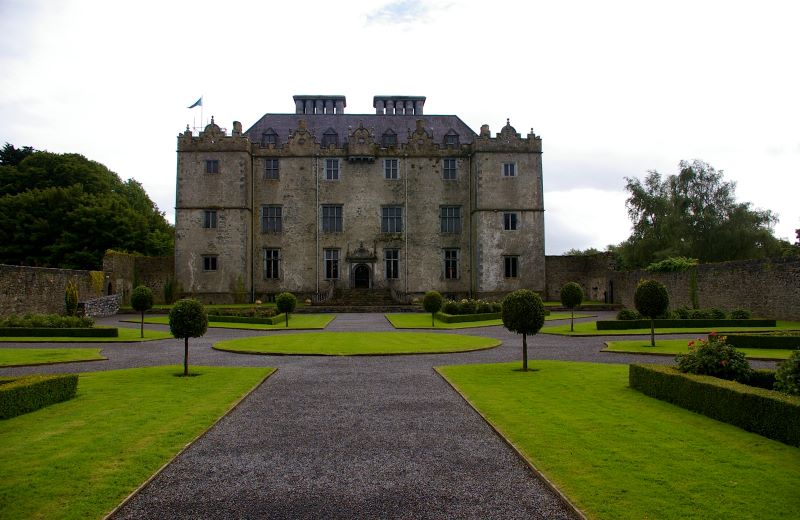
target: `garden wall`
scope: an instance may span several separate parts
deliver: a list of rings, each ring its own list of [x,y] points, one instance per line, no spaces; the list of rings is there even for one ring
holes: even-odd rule
[[[751,310],[755,316],[789,320],[800,320],[800,259],[774,259],[770,260],[755,260],[702,264],[697,267],[697,292],[700,308],[719,308],[725,310],[743,308]],[[670,307],[674,309],[682,306],[691,307],[690,272],[672,273],[655,273],[640,270],[609,273],[614,290],[614,301],[634,309],[633,298],[638,281],[643,278],[658,280],[666,286],[670,297]]]
[[[78,287],[79,301],[90,300],[103,294],[104,276],[102,272],[92,271],[44,268],[21,266],[0,265],[0,315],[35,313],[52,313],[63,314],[65,310],[64,294],[67,281],[74,280]]]
[[[545,299],[551,301],[560,301],[560,289],[566,282],[576,282],[582,286],[585,300],[613,303],[613,288],[609,286],[609,280],[613,267],[613,255],[604,253],[594,255],[562,256],[549,256],[545,257],[546,289]]]
[[[106,294],[119,294],[123,305],[130,304],[130,295],[134,287],[141,285],[145,285],[153,291],[154,303],[160,304],[165,302],[164,288],[167,281],[174,279],[174,257],[150,257],[110,251],[103,257],[103,268],[107,278]],[[107,283],[111,284],[110,290]]]

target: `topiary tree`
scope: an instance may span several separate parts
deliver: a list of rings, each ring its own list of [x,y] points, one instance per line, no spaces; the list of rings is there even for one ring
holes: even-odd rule
[[[571,331],[574,331],[574,308],[581,304],[584,296],[583,290],[579,284],[575,282],[568,282],[560,290],[561,304],[571,310]]]
[[[188,376],[188,338],[193,337],[195,338],[203,336],[207,330],[208,324],[208,317],[204,307],[199,301],[192,299],[182,299],[175,303],[169,314],[169,324],[172,335],[176,338],[183,338],[185,341],[184,364],[184,376]]]
[[[145,312],[153,307],[153,302],[154,298],[152,290],[148,287],[144,286],[138,286],[133,291],[131,295],[131,305],[134,310],[141,313],[141,337],[144,337],[143,331],[144,315]]]
[[[71,316],[75,316],[77,312],[78,300],[78,289],[77,285],[73,280],[69,280],[65,287],[65,311],[66,315]]]
[[[431,313],[432,319],[432,326],[435,327],[435,313],[439,311],[442,307],[444,301],[442,296],[439,292],[435,291],[429,291],[424,295],[423,302],[423,307],[426,311]]]
[[[286,322],[286,326],[288,329],[289,314],[295,310],[297,303],[297,298],[291,293],[287,292],[283,292],[276,296],[275,300],[277,309],[279,313],[285,313]]]
[[[508,294],[503,301],[501,314],[504,327],[514,333],[523,334],[523,371],[527,371],[527,343],[526,338],[528,334],[536,334],[544,324],[545,314],[544,304],[538,294],[526,289],[521,289]]]
[[[665,286],[659,282],[654,280],[641,280],[637,287],[634,297],[634,304],[639,313],[646,317],[650,318],[651,324],[651,346],[655,347],[654,334],[654,319],[668,310],[669,302],[669,296]]]

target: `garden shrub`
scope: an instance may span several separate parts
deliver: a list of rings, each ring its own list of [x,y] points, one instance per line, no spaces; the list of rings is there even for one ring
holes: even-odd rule
[[[571,310],[570,330],[574,332],[574,308],[580,305],[584,298],[583,290],[579,284],[575,282],[568,282],[560,289],[560,297],[562,305]]]
[[[436,318],[445,323],[463,323],[467,322],[493,320],[501,318],[501,313],[488,313],[462,314],[452,315],[440,312],[436,313]]]
[[[776,320],[770,319],[730,320],[715,320],[711,319],[697,320],[663,319],[656,319],[654,324],[660,328],[685,328],[708,327],[776,327]],[[623,330],[648,328],[651,320],[643,319],[635,320],[600,320],[596,322],[596,326],[597,330]]]
[[[477,314],[493,313],[491,304],[487,302],[482,301],[478,303],[477,310]]]
[[[284,292],[276,295],[275,301],[278,312],[285,314],[285,322],[287,328],[288,326],[289,316],[295,309],[297,305],[297,300],[296,296],[288,292]]]
[[[176,338],[184,338],[184,376],[189,376],[188,361],[189,357],[188,340],[191,337],[195,338],[203,336],[206,332],[208,327],[208,317],[204,307],[199,301],[192,299],[180,299],[172,308],[169,314],[169,325],[171,334]]]
[[[435,291],[428,291],[423,298],[423,307],[427,312],[431,313],[432,324],[435,328],[435,314],[440,311],[443,305],[443,297],[439,292]]]
[[[729,319],[749,319],[753,316],[750,311],[745,309],[733,309],[729,314]]]
[[[712,319],[726,319],[726,316],[727,317],[725,312],[717,308],[708,309]]]
[[[73,280],[69,280],[65,287],[65,311],[66,315],[71,316],[75,316],[77,312],[78,300],[79,297],[78,292],[78,288],[76,284]]]
[[[459,314],[460,308],[458,303],[452,300],[446,300],[442,308],[443,312],[450,315],[455,315]]]
[[[770,333],[766,334],[727,334],[728,343],[737,348],[783,349],[800,349],[800,335],[782,334],[777,334]]]
[[[523,336],[523,371],[527,371],[527,335],[538,333],[545,321],[545,308],[540,296],[535,292],[525,289],[519,289],[507,295],[503,301],[501,318],[506,329]]]
[[[616,316],[617,320],[624,320],[622,321],[631,320],[638,320],[642,318],[642,317],[637,311],[625,308],[619,311]]]
[[[645,269],[646,271],[654,273],[675,272],[680,272],[685,271],[698,265],[699,261],[697,259],[685,257],[670,257],[663,260],[649,264]]]
[[[286,319],[285,314],[280,314],[269,317],[240,316],[224,315],[213,315],[209,314],[208,319],[209,322],[222,323],[232,323],[255,324],[266,324],[275,325],[280,323]]]
[[[750,378],[752,371],[744,354],[726,342],[726,337],[711,333],[707,340],[699,339],[689,342],[689,353],[679,355],[675,358],[680,372],[711,376],[723,379],[745,382]]]
[[[690,319],[715,319],[710,309],[693,309],[690,313]]]
[[[75,396],[79,377],[75,374],[65,374],[63,375],[37,375],[14,378],[0,378],[0,419],[7,419],[37,410],[48,405],[68,400]]]
[[[90,328],[94,325],[94,321],[91,317],[68,316],[62,316],[55,314],[27,314],[23,316],[12,315],[4,318],[0,318],[0,328]]]
[[[754,369],[746,383],[747,385],[764,389],[771,390],[774,388],[776,374],[776,370],[766,369]]]
[[[686,307],[679,307],[673,311],[675,318],[680,319],[690,319],[692,310]]]
[[[30,327],[0,327],[0,337],[65,337],[86,338],[109,337],[119,337],[119,330],[116,328],[69,328],[57,327],[59,328],[47,327],[38,328]]]
[[[708,376],[683,373],[674,368],[660,365],[642,365],[632,364],[629,368],[629,386],[647,395],[770,438],[795,446],[800,446],[800,397],[785,395],[781,393]]]
[[[800,395],[800,351],[794,351],[789,358],[789,359],[780,363],[775,374],[775,382],[774,389],[778,391],[793,395]]]
[[[494,302],[490,303],[491,308],[491,312],[496,313],[502,312],[502,303],[500,302]],[[549,314],[549,311],[546,313]]]
[[[459,307],[460,307],[459,314],[475,314],[477,311],[477,305],[475,301],[470,299],[465,299],[460,302]]]

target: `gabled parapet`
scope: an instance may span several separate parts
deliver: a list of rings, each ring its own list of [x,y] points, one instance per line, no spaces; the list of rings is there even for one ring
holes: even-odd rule
[[[542,149],[541,138],[533,133],[533,129],[524,139],[511,125],[509,119],[503,129],[492,139],[488,125],[483,125],[479,135],[473,143],[473,148],[475,152],[518,152],[541,153]]]

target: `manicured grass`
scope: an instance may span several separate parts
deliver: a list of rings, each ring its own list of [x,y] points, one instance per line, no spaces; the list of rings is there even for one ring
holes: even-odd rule
[[[426,354],[470,351],[491,348],[500,345],[500,341],[492,338],[488,338],[450,334],[391,332],[329,332],[324,333],[290,334],[286,335],[262,336],[223,341],[215,344],[214,349],[252,354],[309,355],[331,355],[335,356],[366,355]]]
[[[335,314],[290,314],[288,329],[302,330],[315,329],[323,329],[335,318]],[[214,322],[209,322],[209,328],[223,328],[253,330],[288,330],[284,322],[274,325],[264,324],[232,323],[220,322],[216,321]],[[151,317],[145,317],[145,323],[158,324],[168,324],[168,316],[153,316]]]
[[[494,326],[502,326],[502,319],[497,319],[479,321],[455,323],[447,323],[436,319],[436,327],[431,327],[431,315],[427,313],[398,313],[384,315],[394,327],[400,329],[457,329],[472,328]],[[570,319],[570,313],[552,313],[544,319],[551,320]],[[575,318],[583,318],[593,316],[586,314],[576,314]]]
[[[11,366],[39,365],[43,364],[64,363],[82,361],[106,360],[106,358],[100,355],[101,348],[71,348],[55,349],[35,348],[31,349],[25,348],[0,348],[0,366],[6,367]]]
[[[181,366],[121,370],[80,374],[76,398],[37,411],[0,422],[0,517],[7,519],[101,518],[187,444],[210,426],[247,392],[264,379],[273,370],[266,368],[190,367],[195,377],[175,377],[183,371]]]
[[[49,337],[0,337],[0,342],[22,342],[45,343],[55,342],[74,343],[103,343],[126,342],[134,342],[149,341],[172,338],[172,335],[168,332],[144,329],[144,339],[141,339],[140,328],[132,328],[118,327],[119,337],[61,337],[57,336]]]
[[[521,363],[444,367],[437,369],[534,465],[591,518],[600,519],[784,519],[800,517],[800,500],[796,491],[800,485],[800,450],[649,397],[628,387],[628,366],[618,365],[533,360],[530,372],[517,371]]]
[[[689,351],[688,344],[689,340],[683,339],[675,339],[671,340],[657,339],[655,347],[650,347],[650,340],[640,340],[610,341],[606,342],[606,347],[601,351],[608,352],[638,353],[656,355],[673,355],[686,353]],[[787,359],[791,354],[792,350],[784,349],[769,349],[739,348],[741,352],[745,353],[746,357],[753,359]]]
[[[650,335],[650,328],[639,329],[598,331],[595,321],[576,323],[574,332],[570,332],[570,324],[543,327],[540,333],[572,336],[609,336],[632,335]],[[721,332],[764,332],[784,330],[800,330],[800,322],[792,321],[778,321],[776,327],[730,327],[708,328],[655,328],[655,334],[706,334],[714,331]]]

